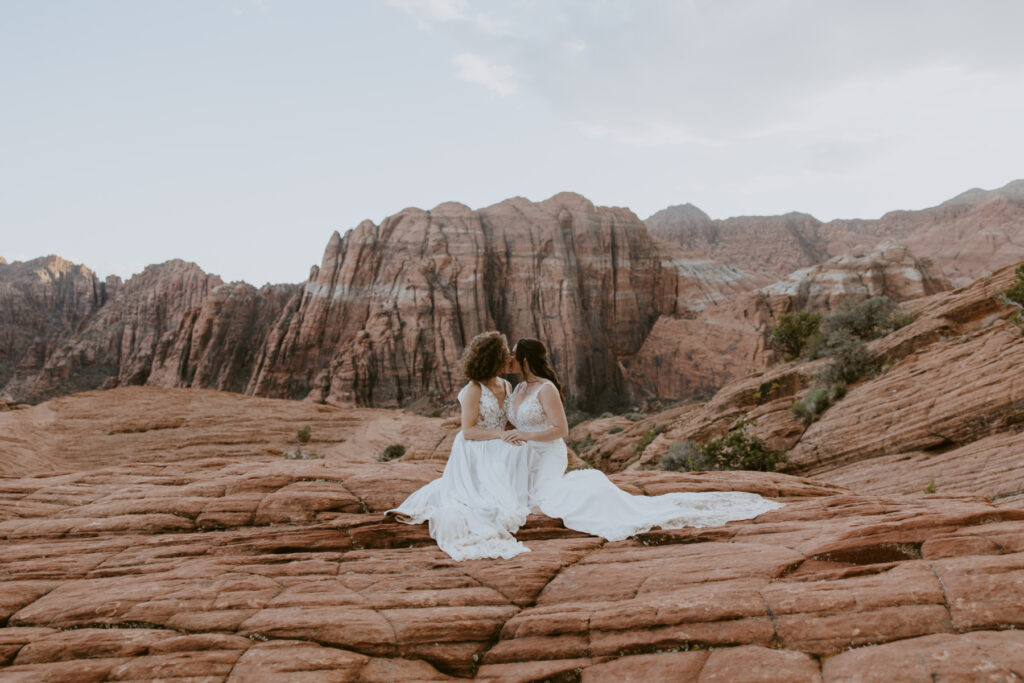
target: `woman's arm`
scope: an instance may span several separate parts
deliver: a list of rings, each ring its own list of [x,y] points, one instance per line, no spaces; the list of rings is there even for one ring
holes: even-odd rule
[[[551,441],[567,438],[569,432],[566,415],[557,389],[552,384],[547,384],[539,389],[538,397],[550,425],[552,425],[549,429],[536,432],[531,432],[519,430],[513,430],[506,432],[501,438],[507,441],[518,440],[543,441]]]
[[[489,440],[502,438],[502,432],[498,430],[491,430],[476,426],[479,415],[479,406],[482,388],[476,381],[468,386],[461,403],[461,415],[463,436],[467,440]]]

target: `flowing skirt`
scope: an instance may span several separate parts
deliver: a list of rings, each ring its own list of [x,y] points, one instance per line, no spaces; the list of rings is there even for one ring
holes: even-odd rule
[[[524,524],[529,512],[527,447],[512,445],[501,440],[475,441],[466,440],[461,432],[455,438],[443,475],[411,494],[398,508],[388,511],[397,521],[410,524],[429,522],[429,533],[443,551],[457,561],[499,557],[507,559],[530,550],[512,535]]]
[[[783,505],[748,492],[671,493],[657,496],[632,495],[619,488],[600,471],[591,469],[566,472],[568,454],[563,440],[559,439],[551,442],[528,442],[528,504],[549,517],[561,519],[567,528],[606,538],[611,541],[620,540],[655,527],[670,528],[719,526],[730,521],[752,518]]]

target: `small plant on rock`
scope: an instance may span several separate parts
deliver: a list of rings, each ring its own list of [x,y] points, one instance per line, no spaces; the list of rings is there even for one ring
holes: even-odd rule
[[[776,471],[778,464],[785,462],[785,454],[767,448],[763,440],[747,432],[748,421],[742,421],[722,438],[709,440],[702,445],[690,440],[674,444],[663,457],[661,463],[662,469],[688,471],[711,471],[736,470]]]
[[[392,444],[383,449],[377,459],[381,462],[387,462],[401,457],[405,454],[406,450],[405,446],[401,444]]]
[[[1016,268],[1015,272],[1017,279],[1013,286],[1008,289],[1003,291],[1002,296],[1004,302],[1009,305],[1016,307],[1017,309],[1010,317],[1010,321],[1017,325],[1024,333],[1024,262]]]
[[[311,426],[305,426],[299,430],[297,434],[297,439],[300,444],[305,444],[310,442],[311,438]]]
[[[791,360],[801,357],[805,351],[821,334],[820,328],[822,321],[821,313],[801,312],[780,314],[778,322],[768,333],[768,345],[786,360]]]
[[[802,419],[807,426],[818,420],[829,407],[845,396],[846,390],[846,383],[838,382],[826,387],[813,388],[804,398],[794,403],[790,408],[790,412],[797,417]]]

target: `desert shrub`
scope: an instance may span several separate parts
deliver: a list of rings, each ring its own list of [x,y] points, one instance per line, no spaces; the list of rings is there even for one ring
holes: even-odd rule
[[[441,417],[441,413],[440,409],[439,409],[434,408],[427,416],[433,418],[437,418]]]
[[[692,440],[673,443],[662,456],[660,463],[660,469],[668,471],[704,471],[712,468],[710,463],[706,462],[700,444]]]
[[[406,450],[405,446],[401,444],[392,444],[383,449],[383,450],[378,457],[378,461],[385,462],[402,457],[405,454]]]
[[[594,446],[595,442],[591,434],[588,432],[582,440],[576,441],[567,441],[567,445],[576,453],[581,456]]]
[[[713,439],[703,444],[690,441],[673,444],[662,458],[661,469],[689,471],[754,470],[761,471],[775,471],[777,464],[785,462],[785,454],[768,449],[763,440],[747,432],[747,422],[729,431],[722,439]]]
[[[609,427],[608,433],[610,434],[614,434],[622,432],[624,428],[619,425],[615,425],[610,428]]]
[[[818,378],[824,385],[843,384],[852,384],[862,377],[873,372],[878,368],[875,360],[862,339],[848,336],[829,350],[833,361],[821,371]]]
[[[634,448],[635,455],[640,455],[655,438],[661,433],[664,428],[664,425],[657,425],[643,434]]]
[[[900,310],[897,304],[885,295],[866,299],[854,305],[844,304],[824,319],[821,329],[825,347],[830,350],[841,345],[849,338],[868,340],[883,336],[909,323],[911,318]]]
[[[309,443],[311,439],[311,426],[305,426],[299,430],[297,434],[297,438],[299,443],[304,444]]]
[[[927,494],[932,494],[936,493],[935,481],[934,477],[930,479],[928,486],[923,490]]]
[[[818,420],[825,411],[832,405],[845,396],[846,390],[846,384],[839,382],[827,387],[820,387],[813,389],[802,399],[794,403],[790,408],[791,413],[800,418],[808,425]]]
[[[1016,268],[1015,272],[1017,279],[1013,286],[1003,292],[1003,298],[1005,302],[1016,307],[1018,310],[1013,313],[1010,320],[1024,330],[1024,262]]]
[[[812,340],[820,338],[822,318],[820,313],[797,312],[780,314],[778,322],[769,332],[768,339],[769,346],[788,360],[801,357]]]

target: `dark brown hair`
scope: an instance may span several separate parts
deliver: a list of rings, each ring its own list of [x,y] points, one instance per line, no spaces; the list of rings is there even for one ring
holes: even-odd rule
[[[541,341],[534,339],[527,338],[518,340],[515,346],[514,353],[516,360],[522,365],[528,366],[531,374],[550,380],[558,390],[564,404],[564,396],[561,384],[554,370],[550,366],[547,360],[547,349]]]
[[[486,381],[502,373],[509,359],[508,344],[505,335],[496,331],[480,333],[472,339],[462,355],[462,366],[465,376],[469,379],[476,381]]]

